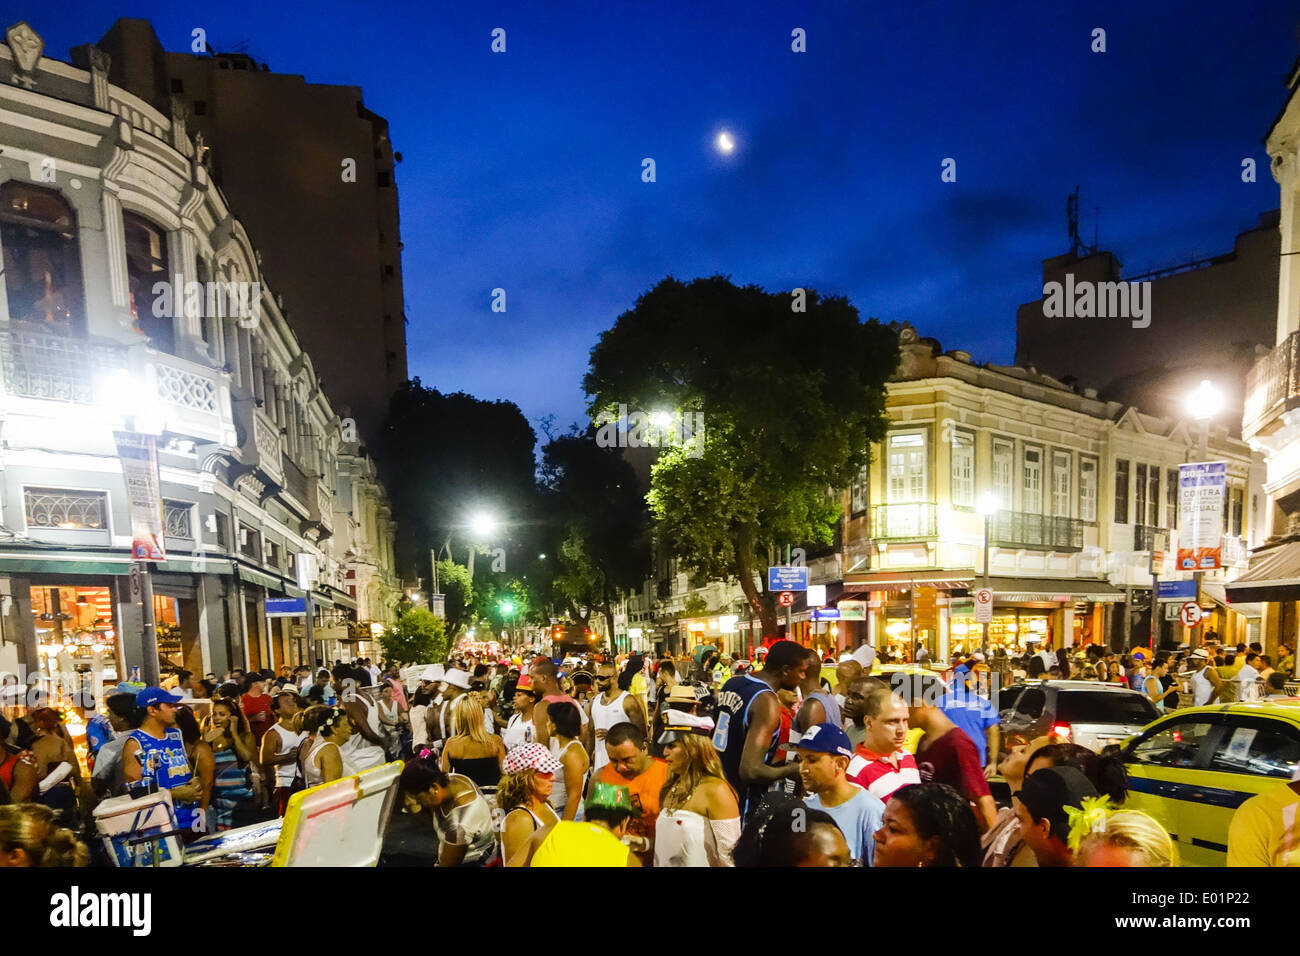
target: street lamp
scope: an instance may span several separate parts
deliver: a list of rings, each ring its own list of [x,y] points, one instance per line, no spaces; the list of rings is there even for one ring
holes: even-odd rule
[[[1189,393],[1186,399],[1186,407],[1189,414],[1195,419],[1201,422],[1200,445],[1199,458],[1204,461],[1208,456],[1208,433],[1211,419],[1221,411],[1224,405],[1224,397],[1222,392],[1208,380],[1202,380],[1195,390]]]
[[[983,551],[983,568],[984,586],[987,590],[990,586],[989,552],[991,533],[991,519],[998,509],[999,501],[997,496],[992,492],[986,492],[979,496],[976,506],[977,513],[983,516],[984,520]],[[989,624],[986,620],[982,625],[982,632],[981,651],[987,659],[988,652]]]
[[[470,518],[470,529],[476,538],[481,539],[489,537],[494,533],[497,527],[497,519],[488,512],[478,512]]]
[[[1224,403],[1223,393],[1208,380],[1202,380],[1198,386],[1187,395],[1186,407],[1189,414],[1201,423],[1200,433],[1199,460],[1203,462],[1209,458],[1208,443],[1209,424],[1212,418],[1222,410]],[[1196,599],[1198,606],[1201,599],[1201,585],[1204,571],[1198,566],[1192,574],[1196,585]],[[1152,614],[1154,630],[1154,611],[1156,602],[1154,592],[1152,599],[1153,612]],[[1195,630],[1193,628],[1193,646],[1197,645]]]

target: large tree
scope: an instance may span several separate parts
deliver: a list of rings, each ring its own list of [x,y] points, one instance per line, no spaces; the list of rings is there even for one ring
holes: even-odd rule
[[[648,499],[673,551],[691,572],[706,578],[737,580],[767,635],[777,632],[776,596],[767,591],[764,570],[788,544],[830,541],[840,511],[827,490],[845,487],[869,458],[869,445],[885,437],[885,382],[899,363],[897,334],[874,319],[862,320],[847,299],[819,296],[813,289],[773,294],[755,286],[738,287],[722,276],[684,282],[666,277],[618,319],[593,348],[584,384],[593,421],[617,413],[620,405],[630,412],[670,414],[703,424],[702,433],[685,440],[686,429],[665,449],[663,431],[637,424],[623,440],[659,440],[662,448],[653,469]]]
[[[485,549],[505,548],[505,571],[493,572],[490,549],[476,554],[475,585],[486,574],[519,574],[536,556],[530,519],[536,507],[534,432],[519,408],[510,402],[481,400],[462,393],[446,394],[423,386],[417,377],[394,394],[384,431],[385,458],[391,463],[386,478],[398,525],[398,557],[403,574],[431,578],[430,555],[450,543],[450,556],[458,563],[467,564],[469,548],[476,543],[469,525],[475,513],[492,513],[499,525],[489,540],[476,542]]]
[[[605,619],[611,641],[615,635],[613,608],[621,593],[640,587],[650,569],[649,512],[635,473],[617,447],[600,447],[594,427],[585,434],[578,433],[552,438],[543,449],[542,471],[543,493],[551,532],[557,540],[552,593],[571,618],[587,626],[591,612],[599,611]]]

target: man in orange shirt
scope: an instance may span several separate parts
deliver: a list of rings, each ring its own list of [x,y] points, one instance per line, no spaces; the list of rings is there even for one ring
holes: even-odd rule
[[[606,731],[605,746],[609,761],[592,779],[590,791],[594,793],[596,783],[603,783],[627,787],[637,814],[629,823],[627,831],[630,846],[646,866],[652,865],[655,827],[660,808],[660,793],[667,779],[667,765],[664,760],[649,756],[647,748],[647,740],[644,730],[631,722],[621,722],[613,725]]]

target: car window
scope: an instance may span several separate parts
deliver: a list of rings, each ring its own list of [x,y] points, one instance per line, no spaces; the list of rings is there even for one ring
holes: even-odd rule
[[[1002,712],[1013,709],[1017,699],[1025,688],[1021,686],[1017,686],[1003,689],[999,692],[998,705],[999,712]]]
[[[1159,715],[1153,704],[1143,695],[1100,691],[1068,691],[1057,694],[1055,719],[1071,723],[1111,723],[1145,725],[1155,720]]]
[[[1042,716],[1045,703],[1045,692],[1037,688],[1028,688],[1018,700],[1015,706],[1017,713],[1034,720]]]
[[[1210,770],[1290,779],[1300,761],[1300,732],[1280,722],[1250,721],[1230,724],[1209,765]]]
[[[1131,761],[1140,764],[1169,767],[1189,767],[1195,765],[1202,748],[1217,726],[1207,721],[1174,721],[1165,725],[1157,732],[1137,742],[1132,748],[1129,755]]]

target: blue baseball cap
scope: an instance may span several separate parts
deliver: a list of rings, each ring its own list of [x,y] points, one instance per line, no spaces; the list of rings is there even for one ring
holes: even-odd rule
[[[843,729],[830,722],[825,722],[809,728],[794,746],[798,748],[816,752],[841,755],[851,758],[854,754],[850,739]]]
[[[143,708],[162,703],[177,704],[182,702],[184,698],[178,695],[174,695],[159,687],[147,687],[136,694],[136,703],[138,707]]]

